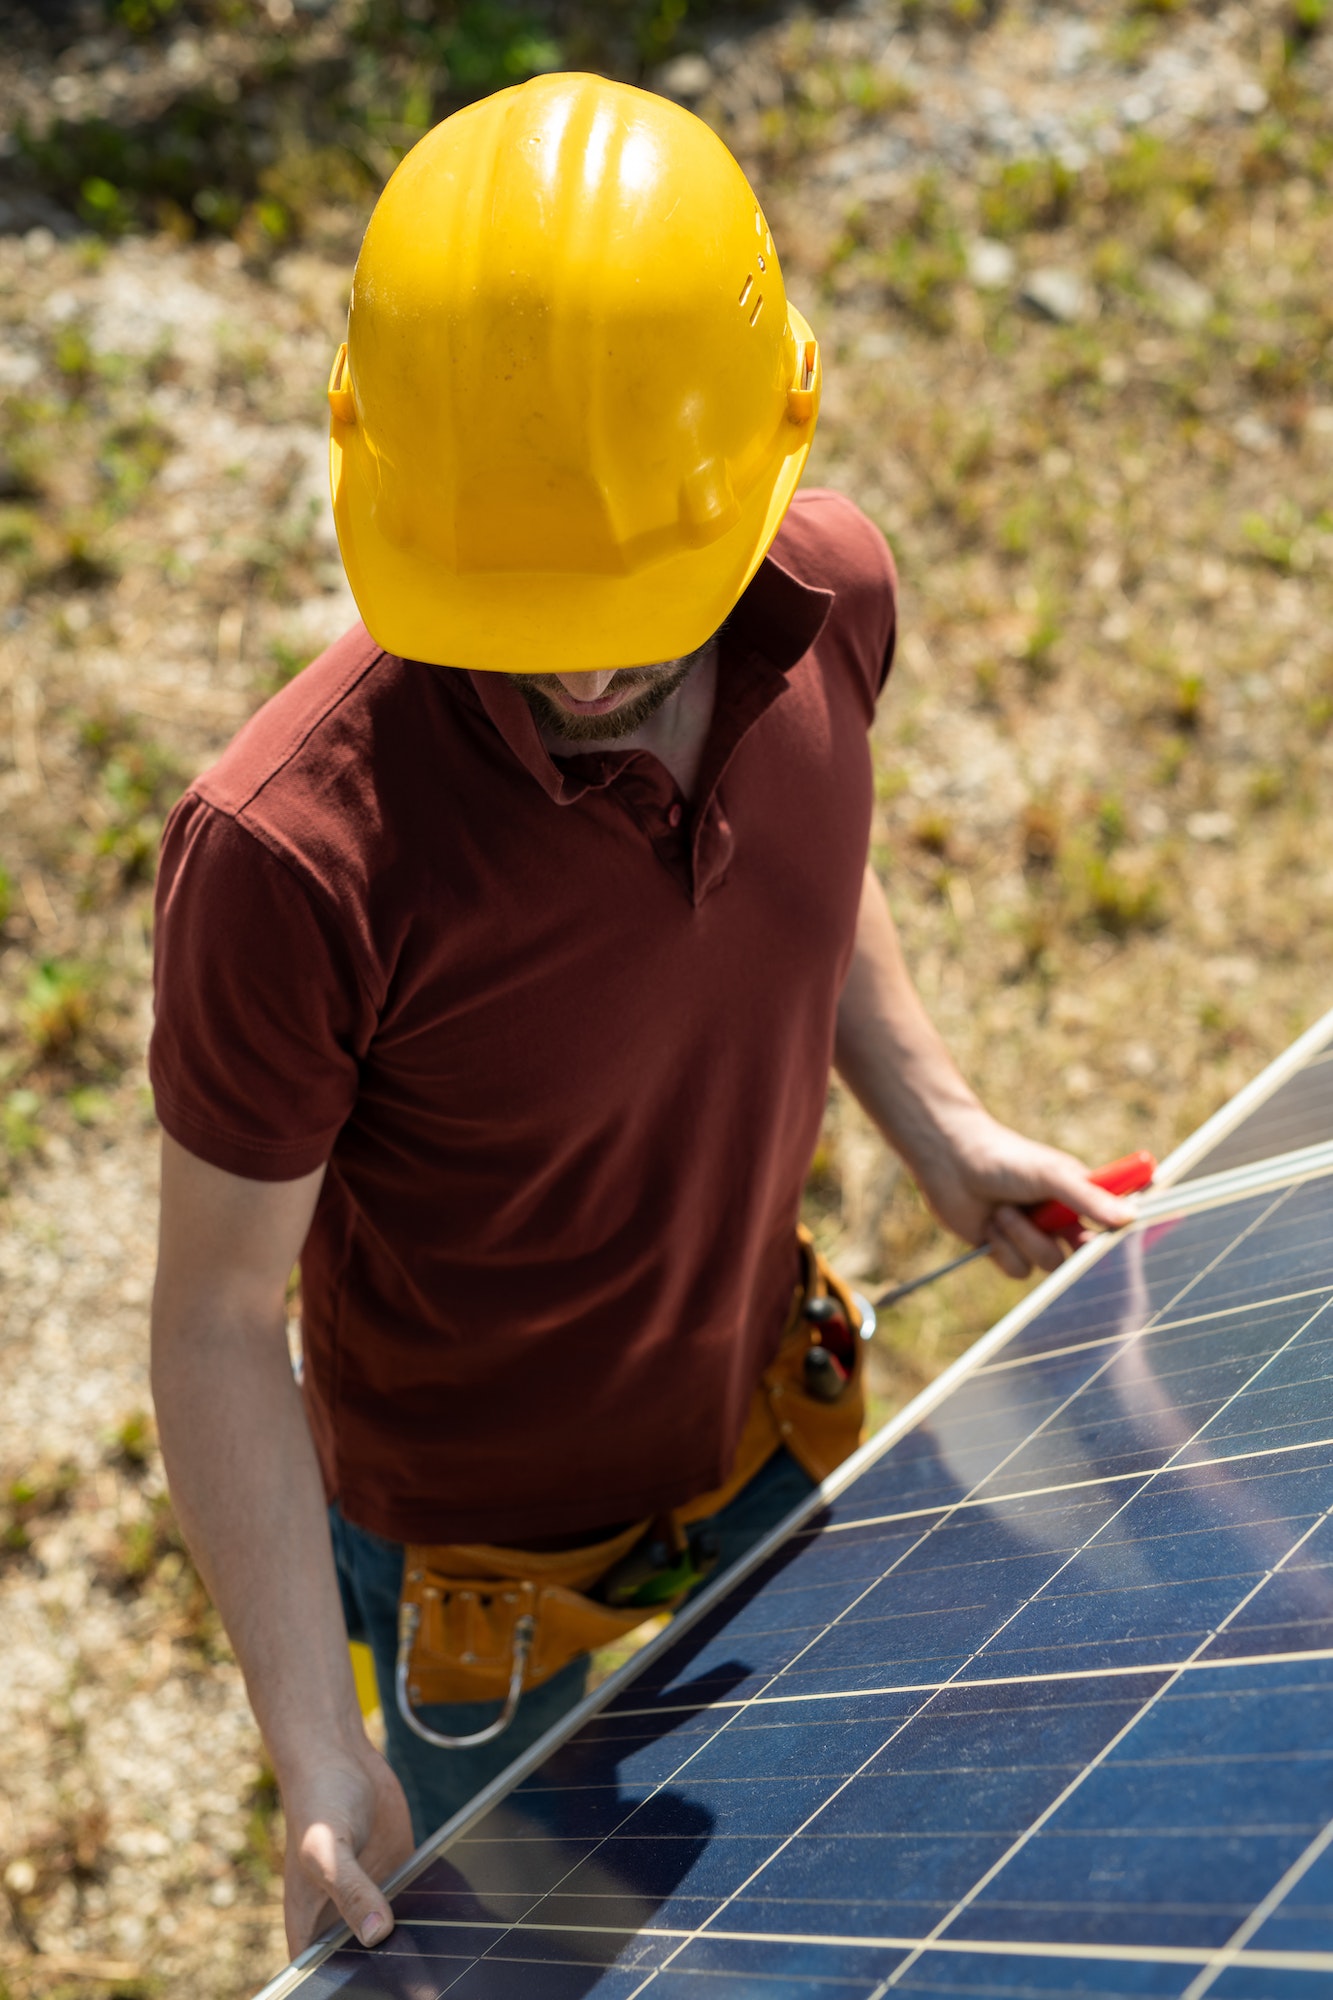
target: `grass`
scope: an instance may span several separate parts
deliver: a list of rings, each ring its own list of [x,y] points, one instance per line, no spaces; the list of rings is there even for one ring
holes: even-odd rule
[[[35,1524],[63,1511],[68,1505],[80,1479],[79,1468],[70,1461],[42,1462],[14,1477],[0,1494],[0,1552],[10,1557],[26,1555],[32,1547],[32,1532]]]
[[[96,979],[87,968],[75,963],[46,960],[41,960],[31,972],[19,1011],[19,1019],[38,1062],[52,1063],[72,1058],[86,1042],[93,1026],[96,1007]]]
[[[110,706],[99,709],[77,720],[77,741],[86,767],[95,780],[102,822],[94,838],[94,853],[105,865],[85,884],[85,900],[114,894],[128,886],[152,880],[162,826],[167,812],[182,788],[182,773],[177,755],[145,732],[139,717]]]
[[[40,1119],[44,1099],[36,1092],[26,1087],[7,1093],[0,1115],[0,1135],[3,1139],[4,1152],[9,1162],[16,1162],[40,1149],[42,1134]]]
[[[139,1488],[136,1502],[123,1512],[113,1541],[97,1565],[97,1582],[115,1597],[141,1600],[151,1607],[159,1628],[184,1649],[185,1663],[196,1669],[230,1657],[220,1622],[183,1539],[166,1492]],[[150,1421],[142,1412],[126,1419],[109,1445],[106,1461],[137,1481],[156,1461],[156,1439]]]
[[[1101,1157],[1153,1140],[1161,1151],[1328,1000],[1307,815],[1326,788],[1333,696],[1320,635],[1333,611],[1326,456],[1309,444],[1308,413],[1333,403],[1333,357],[1320,272],[1333,252],[1329,106],[1288,49],[1280,72],[1266,75],[1272,111],[1237,135],[1139,136],[1078,168],[1045,158],[998,163],[973,184],[952,175],[924,202],[920,177],[874,205],[849,205],[821,272],[829,312],[878,281],[896,348],[891,371],[856,376],[820,429],[814,473],[871,502],[894,545],[908,594],[909,642],[883,728],[874,841],[927,1002],[997,1111]],[[883,281],[898,244],[937,256],[979,234],[1011,242],[1019,271],[1042,263],[1078,270],[1097,287],[1099,316],[1086,326],[1046,326],[1025,315],[1011,287],[969,297],[965,278],[941,290],[939,309]],[[921,1268],[950,1247],[899,1185],[866,1253],[883,1272]],[[939,1357],[1013,1295],[975,1292],[960,1283],[902,1320],[902,1347],[938,1326]],[[841,1111],[834,1099],[810,1201],[826,1246],[845,1244]],[[1213,956],[1252,954],[1259,982],[1241,1007],[1207,992]],[[1139,59],[1172,32],[1172,13],[1124,11]],[[1121,1065],[1116,1049],[1133,1033],[1155,1052],[1150,1087]],[[972,782],[973,756],[996,783]],[[915,773],[934,776],[923,807]]]
[[[258,1890],[265,1891],[280,1883],[284,1856],[284,1836],[280,1793],[275,1773],[265,1759],[249,1791],[246,1801],[247,1813],[243,1845],[235,1860],[236,1867]]]
[[[135,1476],[142,1474],[153,1460],[157,1445],[156,1427],[152,1415],[141,1409],[132,1412],[122,1421],[115,1432],[108,1461]]]

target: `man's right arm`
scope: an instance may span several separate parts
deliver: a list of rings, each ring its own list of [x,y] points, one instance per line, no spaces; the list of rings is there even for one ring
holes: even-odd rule
[[[186,1539],[235,1649],[282,1793],[287,1831],[285,1902],[288,1942],[294,1954],[339,1914],[365,1943],[377,1942],[393,1928],[389,1904],[377,1886],[413,1849],[409,1815],[399,1784],[364,1734],[351,1671],[318,1464],[287,1354],[284,1289],[311,1222],[324,1169],[289,1182],[255,1182],[213,1168],[164,1135],[159,1260],[153,1307],[153,1391],[171,1493]]]

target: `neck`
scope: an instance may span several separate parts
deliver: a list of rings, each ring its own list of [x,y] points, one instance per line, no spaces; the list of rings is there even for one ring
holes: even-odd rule
[[[710,643],[685,681],[664,704],[639,727],[619,737],[602,739],[594,743],[572,743],[550,728],[539,724],[539,735],[548,753],[561,758],[607,751],[644,750],[655,756],[667,768],[685,797],[691,799],[712,720],[717,678],[717,645]]]

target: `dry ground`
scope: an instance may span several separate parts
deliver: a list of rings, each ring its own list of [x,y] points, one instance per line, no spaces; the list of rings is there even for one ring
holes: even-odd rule
[[[903,647],[876,736],[880,805],[874,843],[922,990],[964,1066],[998,1112],[1091,1158],[1172,1145],[1331,1001],[1327,912],[1333,874],[1322,809],[1333,761],[1333,199],[1333,61],[1291,6],[1089,5],[1043,10],[869,0],[857,10],[766,24],[675,57],[660,80],[719,124],[762,187],[791,287],[825,344],[828,390],[812,475],[852,493],[892,538],[903,578]],[[3,1398],[0,1402],[0,1994],[242,1996],[281,1962],[274,1871],[281,1834],[237,1674],[172,1527],[146,1412],[145,1306],[150,1280],[155,1137],[142,1066],[155,838],[170,800],[253,707],[349,620],[323,495],[322,391],[361,215],[350,197],[279,249],[245,236],[0,234],[0,1133]],[[848,1269],[875,1278],[923,1268],[949,1248],[856,1113],[835,1095],[810,1187],[811,1219]],[[889,1318],[877,1363],[881,1409],[901,1400],[1012,1300],[1014,1289],[983,1268],[923,1295]],[[96,86],[96,66],[65,59],[66,105]],[[5,92],[46,88],[35,67]]]

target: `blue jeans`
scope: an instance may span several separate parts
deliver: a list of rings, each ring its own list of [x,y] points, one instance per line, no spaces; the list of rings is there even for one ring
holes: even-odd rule
[[[386,1724],[388,1761],[404,1787],[417,1843],[425,1840],[577,1703],[586,1691],[587,1657],[582,1655],[540,1687],[524,1694],[509,1729],[491,1743],[469,1750],[442,1750],[419,1739],[402,1723],[393,1696],[399,1599],[403,1569],[403,1546],[372,1534],[346,1521],[335,1504],[330,1510],[331,1535],[348,1637],[368,1644],[372,1650]],[[710,1524],[720,1549],[714,1576],[734,1563],[811,1493],[812,1481],[786,1452],[780,1450]],[[458,1736],[479,1730],[493,1720],[498,1706],[484,1703],[423,1704],[420,1718],[435,1731]]]

